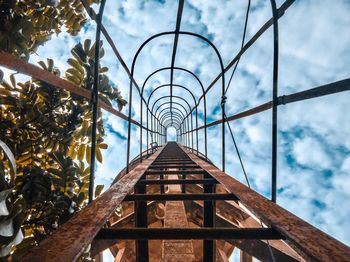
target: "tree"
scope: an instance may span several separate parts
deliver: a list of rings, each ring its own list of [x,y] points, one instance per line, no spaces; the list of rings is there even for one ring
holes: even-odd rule
[[[16,0],[8,0],[6,1],[0,1],[0,49],[13,54],[24,59],[28,59],[30,54],[36,51],[38,47],[50,39],[53,34],[59,34],[62,30],[63,26],[68,33],[74,36],[78,34],[80,30],[85,24],[87,20],[84,11],[84,7],[80,0],[28,0],[24,1]],[[87,4],[99,3],[99,0],[86,0]]]
[[[13,244],[19,244],[22,232],[25,239],[14,249],[13,258],[18,260],[30,247],[38,243],[72,216],[72,214],[86,205],[89,185],[89,171],[92,116],[90,101],[86,99],[36,79],[31,79],[23,83],[17,83],[14,75],[10,75],[10,82],[4,81],[0,70],[0,141],[4,147],[0,148],[0,227],[9,229],[6,236],[0,235],[0,250],[6,255]],[[5,26],[0,28],[0,49],[26,59],[54,33],[59,33],[64,24],[70,34],[76,35],[84,24],[86,19],[80,1],[32,1],[12,1],[0,2],[0,23]],[[91,40],[86,40],[83,44],[79,43],[71,50],[72,56],[68,61],[70,68],[63,74],[67,80],[83,88],[92,90],[95,45],[91,45]],[[106,74],[109,68],[99,67],[99,98],[110,105],[115,101],[120,111],[126,103]],[[104,130],[101,109],[98,113],[96,159],[102,163],[102,150],[107,148],[107,144],[103,143]],[[47,62],[38,62],[42,68],[58,76],[61,75],[59,69],[55,67],[53,59],[47,59]],[[103,188],[97,185],[95,194],[99,194]],[[104,51],[101,46],[99,54],[102,59]],[[16,161],[11,161],[11,153]]]

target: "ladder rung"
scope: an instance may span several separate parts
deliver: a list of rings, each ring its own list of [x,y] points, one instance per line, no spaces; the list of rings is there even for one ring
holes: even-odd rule
[[[147,175],[153,175],[162,174],[166,175],[171,174],[180,174],[178,175],[187,174],[202,174],[206,173],[206,171],[202,169],[198,170],[199,169],[185,170],[153,170],[149,169],[144,173]]]
[[[213,179],[176,179],[172,180],[162,179],[142,179],[144,180],[139,180],[138,185],[144,185],[171,184],[215,184],[219,183],[215,180]]]
[[[235,200],[235,201],[239,200],[235,195],[231,194],[219,194],[211,193],[193,194],[189,194],[185,193],[187,194],[137,194],[127,195],[124,199],[124,201],[174,201],[195,200]]]
[[[270,240],[285,239],[279,232],[272,228],[121,228],[119,229],[101,229],[95,238],[96,239],[115,239],[154,240],[164,240],[195,239],[213,240],[216,239],[255,239]]]
[[[157,159],[152,163],[172,163],[170,162],[180,163],[184,162],[191,163],[195,163],[190,159],[173,159],[161,160],[157,160]]]
[[[189,168],[199,168],[199,166],[197,165],[182,165],[178,164],[180,165],[151,165],[150,168],[153,169],[158,169],[175,168],[180,168],[178,169],[184,168],[188,169]]]
[[[154,162],[153,161],[152,166],[155,165],[160,166],[160,165],[164,166],[169,165],[194,165],[195,163],[191,161],[168,161],[160,162],[156,161],[158,162]]]
[[[183,157],[173,157],[165,158],[159,157],[154,161],[178,161],[178,160],[182,161],[187,160],[192,160],[189,157],[185,156]]]

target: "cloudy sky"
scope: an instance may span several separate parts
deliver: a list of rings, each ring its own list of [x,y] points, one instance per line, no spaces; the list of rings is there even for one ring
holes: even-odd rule
[[[343,93],[279,107],[278,174],[278,204],[343,242],[350,245],[350,155],[350,116],[346,113],[349,106],[350,93]],[[341,0],[305,1],[298,0],[294,3],[279,21],[280,41],[279,95],[292,93],[350,77],[350,49],[350,1]],[[178,1],[132,1],[107,1],[103,22],[129,68],[136,50],[149,37],[157,33],[174,30]],[[217,46],[225,66],[233,59],[241,44],[247,1],[239,0],[221,0],[213,1],[190,0],[185,3],[182,20],[181,30],[195,32],[208,38]],[[227,115],[231,115],[271,100],[272,90],[272,32],[270,28],[242,57],[227,94],[228,98],[226,105]],[[271,172],[271,110],[231,123],[253,189],[270,198]],[[202,41],[190,36],[180,36],[175,65],[186,68],[196,73],[206,88],[220,71],[218,60],[212,49]],[[126,122],[112,115],[104,113],[109,149],[104,152],[104,163],[97,169],[97,183],[109,184],[118,172],[125,166],[126,138],[127,133]],[[135,78],[140,86],[149,74],[160,67],[171,66],[173,35],[156,38],[140,53],[135,69]],[[70,49],[79,41],[94,37],[95,23],[90,21],[78,37],[71,37],[63,33],[38,50],[38,55],[31,58],[32,63],[49,57],[54,58],[58,67],[66,69]],[[109,77],[128,99],[129,78],[105,40],[104,45],[106,54],[101,63],[109,67]],[[246,40],[250,39],[271,16],[270,1],[253,0],[250,9]],[[220,167],[221,161],[220,126],[208,129],[209,158]],[[227,173],[245,183],[231,139],[227,133]],[[208,123],[220,117],[219,105],[221,94],[219,82],[207,94]],[[174,71],[174,83],[187,86],[193,91],[197,99],[201,93],[200,85],[184,72]],[[170,71],[163,71],[150,79],[144,89],[147,95],[157,86],[170,83]],[[133,128],[132,157],[138,153],[139,129]],[[139,121],[140,100],[136,97],[133,102],[133,117]],[[185,98],[193,106],[192,98],[178,88],[174,88],[174,94]],[[156,96],[169,94],[169,89],[163,87]],[[203,100],[199,107],[201,125],[203,122]],[[200,135],[200,149],[203,150],[203,131]],[[278,0],[279,7],[284,1]],[[231,70],[226,75],[227,79],[231,74]]]

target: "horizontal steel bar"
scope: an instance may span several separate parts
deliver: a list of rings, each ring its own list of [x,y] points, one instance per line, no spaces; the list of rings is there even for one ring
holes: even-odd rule
[[[124,198],[124,201],[174,201],[195,200],[236,200],[234,201],[240,200],[233,194],[219,194],[207,193],[203,193],[201,194],[135,194],[129,195]]]
[[[151,164],[150,169],[155,169],[176,168],[183,169],[194,168],[198,168],[198,166],[196,165],[152,165]]]
[[[157,160],[161,160],[159,159],[163,160],[176,159],[186,159],[190,160],[189,159],[187,155],[183,156],[177,156],[173,155],[169,157],[158,157]]]
[[[291,247],[308,261],[347,261],[350,256],[350,248],[337,240],[333,238],[297,217],[291,213],[242,184],[231,176],[227,175],[216,167],[202,160],[192,153],[188,153],[192,160],[208,172],[214,178],[230,192],[234,192],[240,200],[240,203],[244,205],[247,209],[265,224],[274,227],[286,237],[286,241]]]
[[[158,159],[157,158],[156,163],[161,163],[176,162],[191,162],[191,163],[194,161],[190,161],[192,160],[185,158],[187,159]]]
[[[142,180],[139,180],[138,185],[145,185],[164,184],[215,184],[219,183],[215,180],[213,179],[177,179],[173,180],[161,179],[147,179]]]
[[[166,175],[171,174],[202,174],[206,173],[206,171],[201,169],[199,170],[190,170],[192,169],[186,170],[152,170],[148,169],[145,173],[147,175],[153,175],[162,174]]]
[[[102,229],[94,239],[132,239],[137,240],[141,239],[146,240],[169,240],[192,239],[203,239],[207,240],[222,239],[257,239],[270,240],[285,239],[277,230],[270,228],[121,228],[119,229]]]
[[[197,174],[191,173],[179,173],[181,172],[174,174],[180,176],[181,176],[183,177],[181,178],[186,177],[186,179],[188,179],[187,177],[190,177],[196,179],[200,179],[204,178],[203,176],[207,174],[203,173],[199,173]],[[146,179],[149,176],[153,176],[157,177],[160,176],[165,175],[169,175],[167,174],[160,173],[158,174],[144,174],[142,178],[142,179]],[[156,179],[158,178],[154,178]]]
[[[350,90],[350,78],[331,83],[314,88],[288,95],[283,95],[278,97],[278,105],[282,104],[282,105],[299,101],[306,100],[310,99],[327,95],[333,94]]]
[[[255,34],[251,39],[246,42],[243,48],[239,51],[231,62],[225,67],[224,72],[225,74],[229,71],[231,67],[235,65],[244,53],[259,39],[261,35],[263,35],[266,30],[273,25],[273,17],[271,17]],[[196,106],[192,109],[191,113],[199,106],[200,102],[203,98],[210,90],[215,84],[222,76],[222,72],[220,72],[217,76],[209,85],[205,91],[200,97]],[[278,9],[278,18],[281,18],[284,14],[287,9],[296,1],[294,0],[286,0]]]
[[[76,261],[91,243],[95,235],[99,232],[101,227],[105,224],[118,205],[122,203],[123,198],[132,190],[134,186],[143,174],[161,152],[163,149],[161,148],[146,160],[120,179],[91,203],[75,214],[65,223],[61,226],[51,235],[46,237],[39,245],[30,249],[21,260],[22,262],[45,261],[53,261],[57,262]]]
[[[154,166],[158,166],[156,167],[164,166],[166,167],[176,165],[174,166],[179,166],[196,165],[191,161],[174,161],[170,162],[157,162],[151,165]]]
[[[91,92],[88,90],[80,87],[45,70],[35,65],[26,62],[8,53],[4,52],[0,52],[0,65],[5,67],[11,70],[14,70],[18,72],[35,78],[41,80],[58,88],[63,89],[82,97],[89,99],[91,98]],[[116,109],[99,100],[98,102],[98,106],[111,113],[127,121],[128,117]],[[136,120],[132,119],[129,121],[138,126],[142,126]]]
[[[299,101],[306,100],[322,96],[333,94],[350,90],[350,78],[331,83],[325,85],[310,89],[300,92],[288,95],[283,95],[278,97],[278,105],[283,105]],[[231,116],[227,117],[224,122],[228,122],[242,118],[262,112],[268,110],[272,108],[272,100],[263,104]],[[214,126],[223,123],[222,119],[211,122],[205,126],[208,127]],[[194,129],[188,132],[193,132],[205,128],[204,124],[203,126]]]

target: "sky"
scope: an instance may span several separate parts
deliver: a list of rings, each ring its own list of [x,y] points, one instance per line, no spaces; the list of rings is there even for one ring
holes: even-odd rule
[[[350,246],[350,175],[350,138],[350,117],[347,113],[350,96],[349,91],[316,99],[299,102],[278,107],[278,188],[277,203],[313,225]],[[333,1],[297,0],[279,21],[280,48],[279,95],[289,94],[347,78],[350,74],[350,29],[350,1],[341,0]],[[103,22],[129,68],[132,63],[134,54],[142,43],[152,35],[165,31],[174,31],[178,1],[145,1],[131,0],[127,1],[107,1]],[[247,1],[221,0],[214,1],[187,0],[184,6],[181,29],[203,35],[215,44],[221,55],[225,67],[240,49]],[[271,27],[241,58],[227,95],[226,114],[231,115],[271,100],[272,94],[272,59],[273,51]],[[271,175],[271,111],[267,111],[231,123],[252,188],[270,199]],[[193,37],[180,35],[175,66],[186,68],[196,73],[206,88],[220,71],[217,55],[207,44]],[[96,183],[108,186],[125,164],[127,128],[125,121],[105,112],[104,117],[109,148],[104,153],[104,163],[97,167]],[[160,37],[150,42],[139,55],[135,68],[135,78],[140,87],[148,75],[161,67],[170,66],[173,40],[173,35]],[[78,37],[72,37],[65,33],[55,36],[30,59],[32,63],[48,58],[54,58],[56,64],[62,71],[68,66],[69,50],[79,41],[94,37],[95,24],[90,20]],[[103,42],[106,54],[100,63],[109,67],[108,75],[115,86],[120,89],[124,97],[128,99],[129,87],[129,78],[106,41]],[[271,16],[270,2],[266,0],[253,0],[249,14],[246,39],[250,39]],[[230,135],[226,133],[226,173],[244,183],[244,178]],[[208,129],[208,156],[216,165],[221,166],[221,126]],[[218,81],[207,95],[207,122],[220,118],[221,85]],[[175,69],[173,83],[189,87],[197,100],[202,92],[198,82],[184,72]],[[145,87],[145,94],[149,95],[156,86],[170,83],[170,71],[163,71],[150,78]],[[131,148],[132,158],[138,154],[140,130],[133,126]],[[133,118],[140,121],[140,101],[134,89]],[[181,88],[174,88],[174,94],[185,99],[192,106],[194,100]],[[199,125],[203,125],[203,100],[199,107]],[[169,94],[169,88],[161,88],[156,97]],[[203,150],[203,132],[199,132],[200,150]],[[231,70],[224,74],[227,80],[231,74]],[[174,138],[174,129],[168,136]],[[156,95],[150,101],[155,102]],[[128,113],[126,107],[122,113]]]

